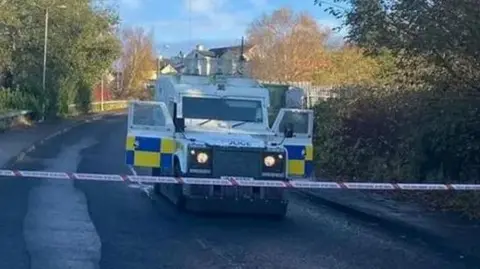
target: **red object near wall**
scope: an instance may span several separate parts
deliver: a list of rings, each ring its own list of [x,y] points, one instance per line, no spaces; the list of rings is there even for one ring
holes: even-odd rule
[[[101,87],[101,83],[98,83],[93,89],[93,102],[99,102],[102,100],[101,97],[102,96],[101,93],[102,92]],[[103,101],[107,101],[112,100],[112,96],[111,91],[108,85],[104,84],[103,97]]]

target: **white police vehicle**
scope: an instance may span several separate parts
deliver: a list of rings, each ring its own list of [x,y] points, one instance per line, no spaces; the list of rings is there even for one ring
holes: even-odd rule
[[[129,109],[128,132],[126,142],[126,161],[129,166],[152,168],[152,176],[167,176],[205,178],[217,178],[234,177],[240,180],[286,180],[309,177],[313,171],[313,149],[312,144],[313,114],[312,110],[292,109],[282,108],[271,128],[268,121],[269,91],[261,86],[254,80],[246,78],[230,77],[215,78],[203,76],[175,75],[163,75],[156,81],[154,102],[131,101]],[[165,196],[179,207],[203,211],[257,213],[283,217],[286,213],[288,203],[283,189],[255,187],[198,185],[155,184],[154,188],[156,192]]]

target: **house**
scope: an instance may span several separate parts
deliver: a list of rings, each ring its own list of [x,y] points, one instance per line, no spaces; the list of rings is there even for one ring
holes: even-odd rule
[[[178,70],[170,64],[168,64],[159,70],[160,74],[177,74],[178,72]]]
[[[215,72],[212,71],[216,69],[216,57],[215,53],[208,50],[202,45],[197,45],[196,48],[186,55],[184,59],[185,69],[185,73],[189,74],[204,75],[208,75]]]
[[[160,56],[157,60],[157,70],[153,70],[149,72],[148,77],[148,81],[152,82],[156,80],[159,74],[175,74],[180,72],[179,67],[174,65],[172,61],[170,59],[166,59]]]
[[[203,45],[197,45],[196,48],[186,55],[184,59],[185,65],[185,73],[189,74],[204,75],[209,75],[219,73],[234,75],[238,73],[240,66],[240,57],[242,56],[244,61],[248,62],[254,50],[254,46],[248,45],[243,46],[243,55],[241,55],[242,50],[242,46],[235,46],[215,48],[207,50]]]

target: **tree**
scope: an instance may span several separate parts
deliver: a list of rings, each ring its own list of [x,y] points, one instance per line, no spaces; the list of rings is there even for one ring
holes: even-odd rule
[[[384,87],[368,85],[341,92],[350,94],[337,99],[320,102],[316,108],[318,132],[317,151],[321,152],[320,167],[329,172],[360,179],[371,179],[380,181],[415,182],[478,183],[480,155],[480,140],[474,135],[480,131],[480,94],[480,56],[478,52],[480,32],[479,6],[476,0],[334,0],[326,5],[324,1],[316,0],[344,21],[349,28],[348,40],[361,48],[377,60],[386,51],[389,60],[380,63],[381,70],[390,65],[391,78]],[[422,191],[422,201],[432,201],[429,205],[456,208],[479,217],[480,196],[471,193],[438,195]],[[349,4],[346,9],[341,4]]]
[[[123,52],[119,62],[119,67],[122,74],[123,86],[121,89],[116,89],[115,94],[122,97],[129,97],[144,98],[147,93],[145,85],[156,71],[157,67],[154,45],[153,33],[148,33],[142,28],[127,28],[122,31]]]
[[[0,57],[2,61],[1,72],[12,74],[14,87],[27,94],[39,102],[46,102],[47,113],[51,115],[67,113],[69,104],[76,103],[89,105],[90,99],[90,91],[93,85],[99,80],[102,73],[111,66],[119,51],[119,43],[114,29],[118,23],[118,17],[116,11],[99,0],[28,0],[22,1],[6,0],[0,3],[7,9],[0,9],[0,24],[3,30],[0,40]],[[42,90],[43,52],[44,41],[45,11],[49,7],[49,23],[48,36],[46,92]],[[35,109],[28,104],[18,101],[16,108]],[[66,7],[59,10],[59,5]]]
[[[391,72],[392,67],[388,65],[387,61],[392,60],[388,54],[383,57],[373,57],[365,55],[364,50],[358,47],[349,45],[345,45],[338,49],[328,51],[325,57],[328,59],[329,65],[315,71],[314,80],[315,84],[325,86],[339,87],[357,85],[371,85],[384,83],[388,76],[384,76]]]
[[[322,57],[324,50],[324,43],[329,33],[325,31],[321,30],[315,19],[307,13],[301,13],[295,14],[291,9],[285,8],[281,8],[270,14],[265,14],[251,23],[247,30],[248,42],[255,46],[255,52],[251,58],[250,66],[253,74],[260,79],[280,81],[296,81],[309,80],[312,78],[314,70],[327,64]]]
[[[409,73],[405,75],[412,79],[416,79],[442,89],[461,86],[473,91],[480,91],[478,84],[480,80],[480,57],[478,50],[480,43],[480,22],[478,15],[480,8],[477,1],[469,0],[447,1],[411,0],[385,1],[377,0],[334,0],[334,6],[325,3],[325,1],[316,0],[315,3],[324,5],[333,14],[344,20],[344,24],[350,28],[348,38],[352,42],[372,52],[382,49],[388,49],[398,56],[399,63],[403,70],[414,69],[418,70],[414,76]],[[337,7],[337,3],[347,3],[352,7],[347,9]]]

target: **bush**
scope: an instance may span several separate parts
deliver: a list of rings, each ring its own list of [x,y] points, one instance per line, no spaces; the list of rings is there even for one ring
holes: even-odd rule
[[[34,94],[23,91],[19,89],[10,89],[0,88],[0,111],[11,110],[27,110],[32,111],[36,118],[41,112],[41,102]]]
[[[394,90],[382,88],[357,88],[356,90],[341,94],[339,98],[320,102],[315,108],[316,126],[316,151],[321,173],[331,176],[340,176],[355,180],[384,182],[457,183],[480,183],[480,141],[478,137],[480,130],[480,99],[474,95],[440,94],[425,90],[421,91]],[[474,208],[469,204],[464,201],[480,203],[479,199],[469,200],[462,197],[462,208]],[[456,202],[448,201],[449,208]]]
[[[92,95],[91,89],[89,85],[83,82],[80,82],[78,88],[78,94],[76,95],[75,102],[76,107],[77,111],[83,114],[84,114],[88,113],[91,109],[91,105]]]

